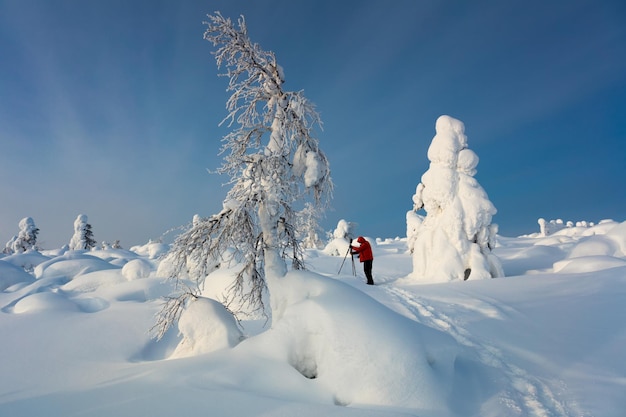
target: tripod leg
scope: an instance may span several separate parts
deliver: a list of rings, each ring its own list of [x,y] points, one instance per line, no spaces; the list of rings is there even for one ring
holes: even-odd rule
[[[352,268],[353,276],[357,277],[355,264],[354,260],[354,256],[352,256]]]
[[[340,274],[346,259],[348,254],[350,253],[350,247],[348,247],[348,250],[345,255],[341,265],[339,269],[338,274]],[[353,269],[354,267],[354,260],[353,262]]]

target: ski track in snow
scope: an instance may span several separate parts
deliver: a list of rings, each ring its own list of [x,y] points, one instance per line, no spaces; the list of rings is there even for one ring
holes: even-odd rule
[[[449,334],[459,343],[475,351],[482,363],[490,367],[501,370],[509,381],[509,387],[501,396],[500,401],[518,416],[557,417],[590,416],[574,406],[565,404],[561,401],[557,397],[547,385],[518,367],[506,361],[498,348],[482,341],[477,340],[466,330],[458,325],[453,319],[429,305],[421,298],[410,292],[394,286],[385,285],[380,287],[408,310],[417,322]]]

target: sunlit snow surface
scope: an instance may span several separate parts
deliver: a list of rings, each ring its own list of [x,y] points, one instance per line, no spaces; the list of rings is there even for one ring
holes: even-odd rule
[[[0,258],[0,416],[296,416],[624,416],[626,384],[626,323],[624,317],[626,293],[626,223],[606,221],[595,226],[566,228],[549,236],[499,237],[495,254],[499,256],[506,278],[424,285],[406,278],[411,272],[411,256],[406,250],[406,239],[369,239],[373,243],[375,287],[367,286],[358,259],[354,278],[349,255],[340,275],[336,275],[344,259],[311,249],[307,253],[308,272],[292,272],[272,289],[279,302],[270,328],[261,320],[243,320],[240,329],[218,304],[203,298],[182,317],[181,334],[174,328],[157,344],[148,333],[163,297],[170,293],[172,285],[156,275],[162,246],[115,250],[28,253]],[[204,291],[206,297],[219,298],[228,284],[229,270],[217,270]]]

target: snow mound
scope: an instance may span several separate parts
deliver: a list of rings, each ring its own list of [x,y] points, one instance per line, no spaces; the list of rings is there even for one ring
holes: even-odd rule
[[[146,278],[149,276],[153,269],[152,264],[148,261],[144,259],[135,259],[127,262],[122,268],[122,274],[126,279],[131,280]]]
[[[273,349],[270,355],[278,355],[307,378],[314,379],[332,392],[337,404],[394,405],[429,410],[443,410],[447,408],[453,382],[455,360],[460,351],[459,345],[448,335],[400,316],[368,296],[344,283],[309,272],[295,271],[271,284],[273,323],[271,330],[241,344],[252,345],[258,351]]]
[[[25,297],[18,301],[13,308],[13,312],[17,314],[47,310],[58,312],[61,311],[69,312],[74,311],[78,311],[78,306],[67,298],[66,296],[53,292],[40,292]]]
[[[158,242],[149,242],[144,245],[140,245],[131,247],[131,251],[136,253],[141,256],[146,256],[150,259],[156,259],[165,254],[170,250],[170,245]]]
[[[113,287],[125,282],[127,282],[127,279],[121,275],[119,269],[105,269],[86,273],[76,277],[61,287],[63,291],[69,291],[79,293],[87,293],[96,291],[105,288]]]
[[[34,274],[37,279],[59,277],[63,276],[71,279],[79,275],[91,272],[109,269],[115,269],[119,268],[97,257],[84,254],[79,251],[70,251],[63,255],[40,264],[34,269]]]
[[[345,238],[335,238],[328,242],[323,251],[323,253],[329,256],[346,256],[348,252],[349,245],[349,241]]]
[[[1,259],[4,261],[10,263],[27,271],[32,271],[37,265],[50,259],[50,257],[44,255],[37,251],[34,250],[21,253],[16,253],[3,258]]]
[[[34,280],[32,276],[26,272],[21,268],[3,260],[5,259],[0,260],[0,291],[3,291],[12,286],[19,283],[29,283]]]
[[[102,249],[92,250],[87,253],[90,255],[102,259],[108,262],[114,262],[117,264],[121,262],[119,261],[126,262],[137,258],[141,256],[132,251],[123,249],[117,249],[109,248],[107,249]]]
[[[239,328],[233,315],[219,302],[209,298],[200,297],[196,299],[192,299],[180,318],[178,325],[179,330],[183,338],[170,358],[179,358],[198,355],[236,346],[243,338],[243,334]]]
[[[555,263],[553,267],[555,273],[580,273],[593,272],[611,268],[626,266],[626,260],[609,256],[582,256],[577,258],[563,260]]]

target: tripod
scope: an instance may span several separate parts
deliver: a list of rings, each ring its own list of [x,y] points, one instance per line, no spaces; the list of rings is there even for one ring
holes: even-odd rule
[[[352,272],[355,277],[356,275],[356,270],[355,266],[354,257],[352,253],[351,254],[351,249],[350,244],[346,253],[343,260],[339,270],[338,273],[339,274],[340,274],[346,259],[349,253],[351,255],[352,265]]]

